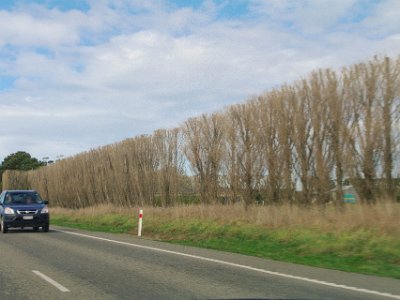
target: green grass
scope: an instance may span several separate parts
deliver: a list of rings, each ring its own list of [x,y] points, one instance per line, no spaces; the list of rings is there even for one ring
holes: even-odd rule
[[[400,240],[395,236],[386,235],[372,230],[357,230],[338,233],[324,232],[318,229],[303,228],[291,229],[270,229],[262,226],[243,224],[221,224],[215,221],[181,219],[177,220],[165,220],[147,217],[144,223],[143,236],[147,238],[181,244],[233,252],[242,254],[307,265],[353,272],[390,277],[400,279]],[[114,214],[94,216],[52,215],[52,224],[96,231],[116,233],[126,233],[137,234],[137,220],[129,216]]]
[[[51,220],[51,224],[69,227],[73,228],[77,228],[92,231],[106,232],[115,233],[126,233],[134,227],[136,221],[132,219],[127,216],[115,215],[105,215],[92,217],[86,216],[78,216],[52,215]]]

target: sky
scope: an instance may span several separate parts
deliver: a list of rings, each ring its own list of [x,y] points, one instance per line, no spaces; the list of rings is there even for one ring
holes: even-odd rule
[[[180,1],[176,0],[81,0],[24,0],[16,1],[0,0],[0,162],[11,153],[24,151],[41,160],[45,157],[54,160],[61,157],[67,157],[142,134],[152,134],[156,129],[178,127],[188,118],[219,111],[230,105],[244,102],[252,96],[303,78],[316,68],[331,68],[336,69],[370,59],[375,55],[386,55],[394,57],[400,54],[400,0],[205,0]]]

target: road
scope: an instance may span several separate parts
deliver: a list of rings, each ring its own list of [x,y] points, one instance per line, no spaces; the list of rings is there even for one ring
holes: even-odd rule
[[[53,226],[49,233],[16,230],[0,235],[0,299],[193,299],[361,299],[400,299],[400,280],[355,274],[296,265],[240,255],[157,242],[125,235],[93,233]]]

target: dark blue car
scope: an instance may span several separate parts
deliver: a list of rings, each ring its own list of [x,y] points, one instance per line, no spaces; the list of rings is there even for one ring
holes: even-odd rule
[[[42,199],[37,191],[33,190],[4,190],[0,196],[0,225],[2,233],[7,233],[9,228],[22,228],[31,227],[36,231],[41,227],[44,232],[49,232],[49,215],[48,202]]]

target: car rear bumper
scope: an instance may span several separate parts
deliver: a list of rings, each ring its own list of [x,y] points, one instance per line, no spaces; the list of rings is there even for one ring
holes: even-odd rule
[[[7,215],[3,216],[4,225],[10,228],[15,227],[37,227],[48,226],[49,224],[49,214],[37,214],[33,215]]]

